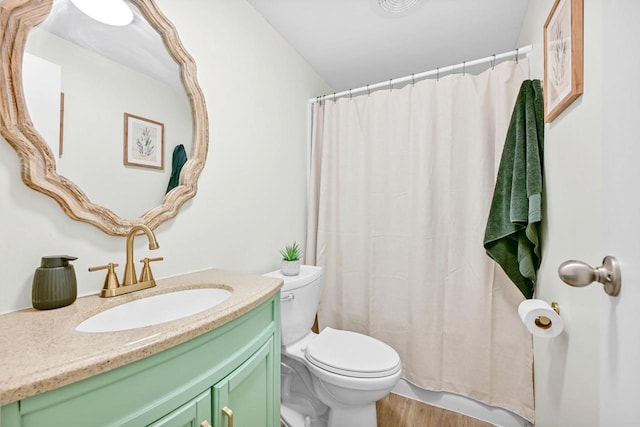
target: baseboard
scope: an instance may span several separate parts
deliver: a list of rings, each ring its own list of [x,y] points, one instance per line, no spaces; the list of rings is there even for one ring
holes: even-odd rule
[[[402,379],[392,391],[393,393],[440,408],[460,413],[495,425],[501,427],[532,427],[531,423],[519,416],[511,412],[501,408],[493,407],[463,396],[446,392],[435,392],[421,388],[403,379]]]

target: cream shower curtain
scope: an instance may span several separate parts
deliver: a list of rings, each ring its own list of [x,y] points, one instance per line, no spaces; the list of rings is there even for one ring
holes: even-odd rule
[[[306,262],[325,267],[324,289],[318,315],[320,328],[330,326],[368,334],[392,345],[401,355],[405,379],[423,388],[461,394],[486,403],[508,409],[533,422],[534,414],[532,374],[532,338],[518,318],[517,307],[523,296],[484,252],[483,235],[508,124],[521,82],[529,77],[527,59],[502,63],[477,76],[457,74],[407,85],[403,89],[383,90],[366,95],[314,104],[314,116]]]

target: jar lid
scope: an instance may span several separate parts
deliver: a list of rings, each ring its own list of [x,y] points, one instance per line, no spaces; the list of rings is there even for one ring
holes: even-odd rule
[[[61,267],[68,266],[70,261],[76,260],[78,258],[73,256],[63,255],[53,255],[51,256],[46,256],[41,258],[41,263],[40,267],[47,268]]]

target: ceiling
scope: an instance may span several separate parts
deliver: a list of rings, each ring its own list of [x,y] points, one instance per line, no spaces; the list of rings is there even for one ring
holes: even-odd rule
[[[299,52],[336,92],[367,85],[509,51],[515,48],[529,0],[423,0],[410,14],[396,15],[382,11],[378,5],[379,0],[248,0],[281,35]]]
[[[54,0],[50,14],[39,26],[39,28],[128,67],[174,87],[182,89],[179,66],[169,54],[160,35],[148,22],[138,7],[127,1],[134,15],[132,23],[123,27],[99,24],[76,8],[70,0]]]
[[[515,49],[529,0],[247,0],[311,65],[336,92],[359,87],[501,53]],[[86,17],[67,0],[55,0],[51,15],[40,27],[74,42],[175,86],[180,86],[179,71],[176,63],[168,55],[159,35],[145,20],[137,7],[132,7],[135,22],[126,27],[95,26],[91,18]],[[377,4],[386,1],[391,3],[418,2],[417,7],[404,14],[393,14],[383,11]]]

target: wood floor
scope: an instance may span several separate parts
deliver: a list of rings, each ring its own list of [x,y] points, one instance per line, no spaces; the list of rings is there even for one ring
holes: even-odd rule
[[[468,417],[458,413],[431,406],[426,404],[391,393],[383,399],[377,402],[376,406],[378,421],[378,427],[492,427],[492,424]]]
[[[386,397],[376,403],[376,408],[378,423],[378,427],[493,427],[493,425],[461,414],[432,406],[391,393]],[[282,423],[280,427],[286,427]]]

